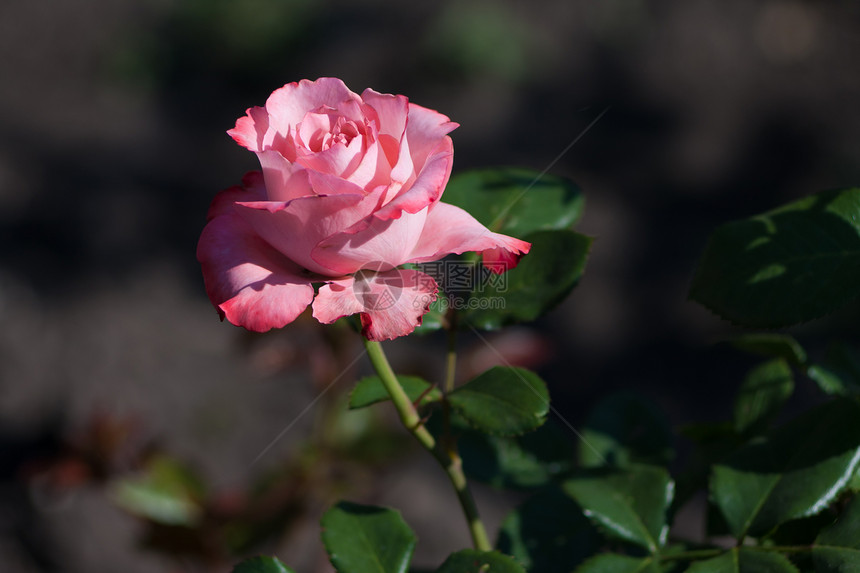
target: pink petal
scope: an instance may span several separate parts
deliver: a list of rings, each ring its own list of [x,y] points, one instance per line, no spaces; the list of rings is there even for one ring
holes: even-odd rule
[[[198,244],[197,257],[202,267],[207,294],[223,319],[252,331],[261,332],[285,326],[299,316],[311,302],[314,293],[310,277],[302,272],[301,268],[278,252],[256,235],[240,216],[225,209],[211,220],[204,229]]]
[[[246,110],[247,116],[238,119],[235,127],[227,132],[236,142],[249,150],[259,154],[265,151],[275,151],[279,153],[289,161],[295,160],[296,154],[296,146],[293,140],[293,131],[289,125],[281,131],[271,128],[271,118],[266,108],[257,106]]]
[[[247,116],[238,120],[235,128],[227,132],[240,144],[254,152],[272,148],[283,152],[279,145],[291,132],[291,128],[300,122],[308,112],[324,106],[335,108],[346,100],[358,100],[359,96],[349,90],[341,80],[334,78],[321,78],[313,82],[305,80],[288,84],[272,93],[267,100],[265,108],[257,107],[248,109]],[[290,159],[289,154],[284,155]]]
[[[415,181],[417,174],[410,152],[408,140],[404,137],[396,141],[390,137],[381,139],[381,143],[386,150],[386,155],[397,159],[392,165],[390,177],[390,184],[396,191],[395,196],[400,193],[401,188],[407,188]],[[387,148],[394,148],[393,152]]]
[[[319,150],[319,143],[317,140],[317,136],[331,132],[333,119],[331,113],[320,113],[308,112],[297,125],[295,130],[296,136],[295,141],[309,150]]]
[[[435,282],[429,275],[413,270],[394,269],[384,272],[360,272],[354,277],[331,282],[321,288],[313,304],[313,316],[322,323],[328,324],[344,316],[360,313],[364,336],[373,341],[381,341],[408,335],[420,324],[431,303],[436,299],[438,288]]]
[[[305,155],[300,155],[297,160],[301,164],[311,170],[342,177],[352,173],[360,164],[364,155],[364,136],[358,135],[347,145],[340,143],[334,145],[327,149]]]
[[[408,99],[404,96],[400,95],[382,94],[368,88],[362,94],[362,100],[375,111],[377,118],[377,126],[378,134],[388,136],[399,142],[403,137],[406,128],[409,109]]]
[[[380,93],[368,88],[362,95],[364,102],[362,109],[364,116],[369,122],[368,128],[373,130],[372,137],[368,142],[365,158],[356,170],[348,175],[348,179],[365,188],[373,188],[379,185],[386,185],[390,183],[392,175],[392,167],[397,163],[401,141],[405,132],[408,110],[408,101],[406,97]],[[405,158],[409,163],[408,175],[411,171],[411,163],[407,154]]]
[[[496,274],[501,274],[516,267],[522,255],[528,253],[530,249],[531,244],[514,238],[503,235],[498,235],[509,239],[503,246],[482,251],[482,259],[484,266]]]
[[[401,192],[374,215],[379,218],[384,219],[401,217],[401,212],[414,213],[437,202],[441,196],[450,177],[453,163],[453,141],[446,135],[439,145],[439,149],[429,158],[417,177],[405,191]],[[391,179],[396,179],[393,171]]]
[[[265,194],[268,199],[274,201],[287,201],[301,197],[310,196],[315,194],[310,182],[307,170],[301,165],[288,161],[280,152],[273,150],[268,150],[257,153],[262,168],[265,181]]]
[[[347,193],[338,195],[315,195],[284,202],[263,201],[237,202],[237,211],[251,226],[258,235],[287,257],[310,271],[327,276],[338,276],[342,273],[322,265],[311,256],[313,248],[323,240],[353,226],[368,217],[377,206],[377,196]]]
[[[408,106],[408,117],[405,132],[398,142],[397,162],[393,165],[390,177],[392,192],[389,196],[395,197],[376,215],[381,218],[398,218],[403,211],[414,213],[438,200],[450,176],[453,158],[453,143],[447,134],[458,126],[442,114],[411,103]],[[384,147],[392,145],[384,139],[380,139]]]
[[[321,78],[315,81],[304,80],[288,84],[273,92],[267,100],[265,106],[270,118],[271,126],[283,134],[289,126],[294,126],[301,121],[307,113],[324,106],[336,109],[341,103],[351,99],[359,101],[359,96],[351,91],[339,78]]]
[[[246,110],[246,115],[238,119],[234,128],[227,132],[237,143],[251,151],[256,152],[262,151],[267,145],[263,142],[269,130],[269,116],[265,109],[261,107],[255,106]],[[271,145],[271,137],[275,134],[272,131],[268,145]]]
[[[385,185],[389,182],[391,168],[390,168],[379,143],[369,140],[369,135],[366,143],[367,147],[360,162],[353,172],[345,174],[345,178],[350,182],[355,184],[363,189],[370,190],[380,185]]]
[[[338,176],[313,170],[310,170],[308,173],[311,186],[315,194],[320,195],[339,195],[343,194],[360,195],[366,194],[366,190],[353,182]]]
[[[408,259],[422,232],[427,214],[426,209],[414,214],[405,214],[398,219],[383,220],[376,217],[369,217],[369,224],[363,223],[327,238],[318,244],[312,253],[313,259],[327,268],[342,274],[349,274],[376,264],[389,268],[398,266]]]
[[[342,116],[347,119],[357,123],[364,123],[365,119],[364,108],[365,108],[360,97],[350,91],[350,95],[349,99],[342,100],[336,105],[332,105],[326,106],[335,110],[337,115]]]
[[[492,232],[461,208],[439,201],[431,209],[418,242],[407,262],[425,262],[437,260],[449,254],[461,254],[468,251],[484,252],[484,265],[495,272],[500,273],[515,267],[521,255],[530,252],[530,243],[508,236]]]
[[[411,155],[416,171],[421,171],[426,161],[432,154],[437,152],[437,147],[447,134],[457,128],[459,124],[450,121],[448,117],[436,111],[415,104],[409,103],[409,118],[406,130],[406,137],[408,141]]]

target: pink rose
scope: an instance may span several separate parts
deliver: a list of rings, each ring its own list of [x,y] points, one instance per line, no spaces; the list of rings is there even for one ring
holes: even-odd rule
[[[438,288],[432,278],[418,271],[396,268],[406,263],[434,261],[454,252],[481,251],[488,267],[498,270],[501,261],[510,269],[530,247],[529,243],[489,231],[464,210],[439,201],[452,170],[453,146],[448,133],[458,126],[440,113],[409,103],[406,97],[378,93],[368,88],[360,97],[335,78],[291,83],[275,91],[263,107],[250,108],[228,133],[241,145],[257,154],[263,170],[247,174],[241,185],[219,193],[213,202],[197,250],[208,295],[223,319],[260,333],[290,323],[312,303],[314,317],[326,324],[344,316],[360,313],[364,335],[371,340],[389,339],[411,333],[435,299]],[[313,283],[323,283],[315,297]]]

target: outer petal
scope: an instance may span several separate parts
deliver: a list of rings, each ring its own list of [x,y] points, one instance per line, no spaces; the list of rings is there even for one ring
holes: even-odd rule
[[[409,213],[415,213],[433,204],[439,200],[450,177],[453,163],[453,142],[447,135],[440,144],[438,150],[429,158],[413,182],[374,215],[380,219],[399,218],[404,210]],[[394,171],[391,178],[394,179]]]
[[[313,249],[323,240],[350,228],[358,229],[368,226],[372,220],[370,216],[379,203],[379,198],[386,189],[380,188],[366,196],[360,192],[335,195],[315,195],[284,202],[260,201],[237,202],[236,212],[249,223],[256,233],[272,246],[290,259],[312,272],[327,276],[339,276],[344,273],[320,264],[312,255]],[[331,178],[336,182],[351,185],[341,179]],[[311,172],[311,181],[315,179]]]
[[[270,131],[269,116],[265,108],[257,106],[246,109],[246,116],[239,118],[236,122],[235,127],[227,132],[238,144],[253,152],[258,152],[271,145],[274,132]],[[265,142],[267,134],[269,134],[269,141]]]
[[[352,228],[323,240],[311,253],[312,258],[325,267],[342,274],[349,274],[373,264],[378,268],[389,268],[398,266],[407,261],[422,232],[428,211],[424,209],[414,214],[405,214],[398,219],[382,220],[371,216],[368,225],[363,221]]]
[[[310,303],[313,297],[311,277],[303,273],[300,267],[279,253],[257,236],[249,226],[236,213],[224,212],[211,220],[204,229],[198,244],[197,257],[202,267],[207,294],[221,316],[234,324],[256,332],[262,332],[281,327],[293,321]]]
[[[436,299],[438,288],[435,282],[430,276],[415,270],[393,269],[382,273],[363,272],[343,280],[335,281],[321,287],[313,305],[313,314],[320,322],[328,324],[344,316],[360,313],[363,327],[362,332],[369,340],[380,341],[408,335],[420,324],[431,303]]]
[[[409,119],[405,135],[409,143],[410,152],[416,171],[421,171],[430,155],[436,152],[437,147],[444,137],[460,125],[451,121],[448,117],[436,111],[415,104],[409,103]]]
[[[358,100],[359,96],[349,90],[341,80],[334,78],[321,78],[315,81],[304,80],[288,84],[272,93],[268,99],[264,108],[257,107],[248,109],[246,116],[238,120],[234,129],[227,131],[239,144],[256,153],[271,148],[284,152],[280,144],[291,132],[291,128],[301,121],[308,112],[323,106],[335,108],[341,103],[349,99]],[[285,158],[294,159],[285,152]]]
[[[463,209],[438,201],[429,213],[420,238],[412,252],[408,262],[425,262],[437,260],[449,254],[459,254],[469,251],[484,252],[484,265],[495,272],[500,273],[515,267],[521,255],[530,252],[530,243],[508,236],[491,232]]]
[[[322,240],[355,223],[362,218],[362,196],[350,194],[346,195],[302,197],[288,202],[243,202],[237,204],[237,212],[253,229],[255,233],[284,255],[310,271],[329,276],[336,276],[342,274],[322,266],[311,258],[311,251]]]
[[[273,150],[268,150],[257,153],[262,168],[265,181],[264,195],[271,201],[288,201],[299,197],[315,195],[309,179],[309,175],[305,168],[298,164],[289,162],[280,152]]]

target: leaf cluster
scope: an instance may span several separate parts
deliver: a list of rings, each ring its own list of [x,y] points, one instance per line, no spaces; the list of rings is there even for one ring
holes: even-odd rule
[[[565,421],[552,419],[548,388],[538,375],[523,369],[496,366],[448,392],[418,378],[400,377],[407,394],[429,419],[427,425],[440,442],[457,447],[468,478],[529,493],[529,497],[503,521],[493,551],[464,550],[454,553],[438,567],[437,572],[631,573],[816,572],[860,571],[860,357],[855,346],[836,342],[821,360],[812,359],[797,339],[785,333],[753,332],[730,341],[739,350],[762,358],[736,386],[734,411],[726,422],[688,426],[680,431],[696,450],[680,471],[670,471],[676,437],[660,408],[634,393],[613,394],[595,406],[580,432],[571,432]],[[835,311],[860,294],[860,188],[818,194],[716,230],[703,254],[692,285],[691,297],[733,323],[756,328],[791,326]],[[468,297],[500,296],[508,303],[501,309],[468,310],[426,321],[424,329],[463,326],[488,330],[542,315],[571,290],[581,276],[591,240],[569,229],[581,214],[582,198],[576,186],[557,178],[538,178],[523,170],[475,171],[453,179],[445,199],[466,209],[494,231],[517,234],[533,242],[534,250],[511,275],[505,290],[470,292]],[[407,572],[417,538],[396,510],[341,502],[323,516],[323,543],[338,573]],[[672,526],[678,510],[698,492],[706,492],[709,504],[705,542],[676,537]],[[363,408],[387,399],[379,378],[361,379],[350,398],[351,408]],[[816,405],[790,417],[785,408],[800,382],[820,390]],[[237,573],[287,572],[277,559],[259,558],[237,565]]]

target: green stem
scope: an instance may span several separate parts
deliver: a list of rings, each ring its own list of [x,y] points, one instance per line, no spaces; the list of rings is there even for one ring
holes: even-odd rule
[[[453,333],[449,335],[449,346],[446,357],[446,368],[445,391],[446,394],[454,390],[456,375],[456,360],[457,356],[453,341],[454,335]]]
[[[727,549],[701,549],[659,556],[661,561],[684,561],[709,558],[718,556],[729,550]],[[810,551],[814,548],[810,545],[792,546],[757,546],[748,546],[757,551],[761,551],[785,553],[800,553]]]
[[[454,390],[456,378],[456,361],[457,357],[456,350],[456,336],[457,332],[456,313],[451,309],[448,313],[448,345],[446,359],[446,365],[445,394],[449,393]]]
[[[666,555],[662,555],[658,558],[662,561],[683,560],[691,560],[702,559],[719,556],[727,550],[721,549],[702,549],[700,550],[694,550]]]
[[[435,440],[424,425],[414,405],[406,394],[396,377],[379,343],[365,339],[365,345],[371,362],[378,375],[390,396],[403,424],[415,437],[437,460],[445,471],[454,488],[465,515],[475,549],[488,552],[492,549],[463,472],[461,459],[454,453],[444,451],[438,447]]]
[[[443,395],[441,404],[442,408],[443,430],[439,447],[445,450],[452,459],[456,459],[458,455],[451,431],[451,409],[448,394],[454,389],[456,366],[456,352],[454,348],[454,335],[453,330],[449,332],[448,342],[449,342],[446,358],[446,377],[443,389]]]
[[[812,551],[815,547],[811,545],[798,545],[796,546],[755,546],[755,550],[764,551],[786,553],[800,553]]]

